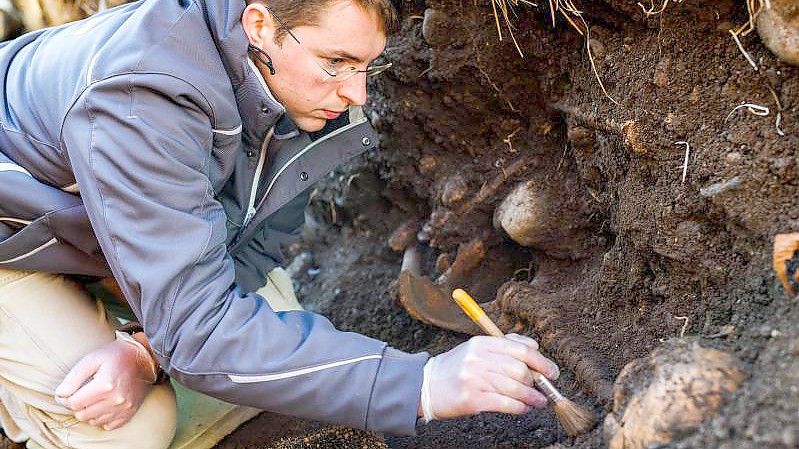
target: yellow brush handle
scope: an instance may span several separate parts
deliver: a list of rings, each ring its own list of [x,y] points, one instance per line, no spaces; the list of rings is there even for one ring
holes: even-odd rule
[[[475,300],[465,291],[461,289],[455,289],[452,293],[452,297],[465,313],[488,335],[499,337],[504,337],[504,334],[487,315]],[[530,369],[538,387],[551,401],[555,402],[563,398],[563,397],[544,375],[532,369]]]
[[[461,289],[455,289],[452,293],[452,297],[461,308],[486,334],[494,336],[503,337],[504,335],[501,330],[497,327],[475,300],[465,291]]]

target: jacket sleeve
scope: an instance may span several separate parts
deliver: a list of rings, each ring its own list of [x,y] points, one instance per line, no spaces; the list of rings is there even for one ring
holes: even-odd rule
[[[206,173],[211,155],[213,111],[200,92],[186,82],[165,74],[122,74],[91,84],[77,100],[64,119],[61,144],[72,166],[94,231],[113,273],[142,324],[163,368],[172,376],[189,387],[224,400],[285,414],[366,429],[407,434],[413,434],[426,354],[407,354],[360,334],[337,331],[325,317],[308,312],[273,312],[261,296],[243,293],[234,282],[234,264],[226,249],[225,212],[215,197]]]

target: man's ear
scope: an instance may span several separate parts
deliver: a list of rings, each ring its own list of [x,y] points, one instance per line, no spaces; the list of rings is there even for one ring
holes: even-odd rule
[[[276,22],[266,6],[256,1],[246,6],[241,19],[244,30],[248,37],[249,43],[263,49],[264,45],[273,40],[276,30]]]

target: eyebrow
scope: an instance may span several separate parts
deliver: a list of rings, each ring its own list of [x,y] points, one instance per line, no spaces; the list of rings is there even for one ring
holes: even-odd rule
[[[364,60],[359,57],[351,54],[343,50],[335,50],[337,51],[324,52],[332,56],[337,57],[358,63],[362,63]]]

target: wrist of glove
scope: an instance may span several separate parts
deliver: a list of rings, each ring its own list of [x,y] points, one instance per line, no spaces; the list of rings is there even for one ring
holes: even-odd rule
[[[142,364],[151,368],[154,373],[152,384],[159,384],[167,380],[168,376],[164,370],[162,370],[145,336],[143,327],[138,322],[130,322],[119,327],[116,332],[116,340],[123,341],[132,344],[142,351]]]
[[[531,338],[510,333],[504,337],[477,336],[445,353],[429,359],[425,366],[420,401],[421,414],[425,422],[472,415],[487,411],[516,414],[522,414],[533,408],[544,408],[547,403],[545,396],[534,388],[534,379],[530,371],[534,370],[551,379],[556,379],[559,374],[557,366],[538,351],[538,344]]]
[[[55,401],[67,409],[60,413],[72,412],[77,419],[108,430],[112,430],[122,426],[132,418],[157,379],[159,369],[143,333],[129,333],[122,331],[117,331],[115,340],[109,342],[88,353],[75,364],[55,391]]]
[[[138,341],[130,334],[117,330],[115,332],[116,340],[129,344],[136,348],[136,361],[143,372],[147,373],[147,375],[144,379],[151,384],[155,384],[158,379],[159,371],[160,369],[152,354],[142,343]]]

